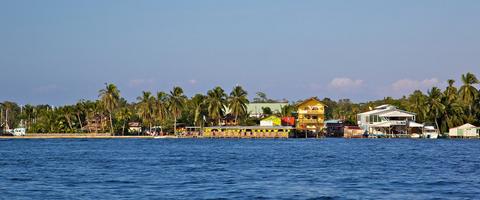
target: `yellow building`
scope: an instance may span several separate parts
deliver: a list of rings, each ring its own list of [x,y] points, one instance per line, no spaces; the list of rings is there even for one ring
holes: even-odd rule
[[[216,127],[204,127],[203,137],[210,138],[288,138],[293,127],[285,126],[218,126]]]
[[[302,131],[308,131],[319,132],[323,129],[324,125],[324,121],[325,105],[315,97],[313,97],[308,99],[297,105],[298,120],[297,122],[296,129]]]

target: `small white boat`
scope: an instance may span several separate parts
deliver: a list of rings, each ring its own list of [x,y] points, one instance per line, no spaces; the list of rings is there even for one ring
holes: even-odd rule
[[[422,137],[428,139],[437,139],[439,135],[439,133],[437,129],[436,129],[432,126],[425,126],[424,131]]]
[[[415,133],[413,134],[412,135],[411,133],[410,138],[415,139],[421,138],[420,137],[420,135]]]
[[[13,136],[25,136],[26,134],[26,129],[24,128],[17,128],[13,129],[8,129],[4,132],[7,134],[11,134]]]

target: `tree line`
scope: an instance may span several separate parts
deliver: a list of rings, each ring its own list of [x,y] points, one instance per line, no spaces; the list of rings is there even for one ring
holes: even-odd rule
[[[49,105],[30,105],[20,106],[16,103],[7,101],[0,103],[0,126],[13,128],[23,124],[30,133],[67,133],[90,132],[102,132],[116,134],[128,134],[128,122],[140,122],[145,129],[155,126],[162,126],[165,131],[175,134],[177,124],[181,123],[195,126],[207,126],[220,125],[222,119],[228,112],[242,125],[258,125],[258,119],[251,118],[247,112],[247,106],[250,102],[247,91],[240,86],[234,86],[228,95],[224,89],[218,86],[210,90],[205,94],[197,94],[188,98],[181,87],[175,87],[168,92],[161,91],[154,94],[149,91],[143,91],[137,98],[135,102],[127,102],[122,96],[115,84],[105,84],[104,88],[100,90],[98,100],[80,100],[76,104],[56,107]],[[434,125],[444,132],[451,128],[465,123],[480,124],[480,101],[479,90],[475,87],[480,82],[473,73],[468,73],[461,76],[461,88],[454,87],[455,80],[448,80],[448,85],[443,91],[436,87],[429,89],[426,94],[419,90],[397,99],[389,97],[379,100],[362,103],[354,103],[348,99],[333,100],[329,98],[323,98],[322,102],[326,105],[325,119],[342,119],[348,124],[355,125],[357,113],[368,111],[378,105],[387,104],[394,105],[401,109],[417,113],[417,121]],[[295,116],[296,101],[284,106],[279,113],[274,113],[268,108],[262,109],[266,115]],[[270,103],[279,101],[267,98],[266,94],[258,91],[252,102]],[[94,120],[106,125],[96,130],[85,129],[86,125]]]

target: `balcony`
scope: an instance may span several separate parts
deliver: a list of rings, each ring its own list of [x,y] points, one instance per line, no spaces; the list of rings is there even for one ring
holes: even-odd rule
[[[299,114],[303,114],[306,115],[304,114],[319,115],[323,115],[324,113],[324,111],[322,110],[299,110],[298,112]]]
[[[298,122],[302,124],[316,124],[323,123],[323,120],[321,119],[299,119],[299,121]]]

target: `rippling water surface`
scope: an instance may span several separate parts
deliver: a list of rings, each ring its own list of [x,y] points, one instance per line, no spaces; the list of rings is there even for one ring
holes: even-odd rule
[[[480,199],[480,140],[458,140],[358,139],[354,140],[336,139],[318,139],[260,140],[182,139],[160,140],[126,139],[109,140],[50,139],[46,140],[0,140],[0,199],[188,199],[215,199],[219,198],[246,199],[426,199],[438,198],[459,199]]]

